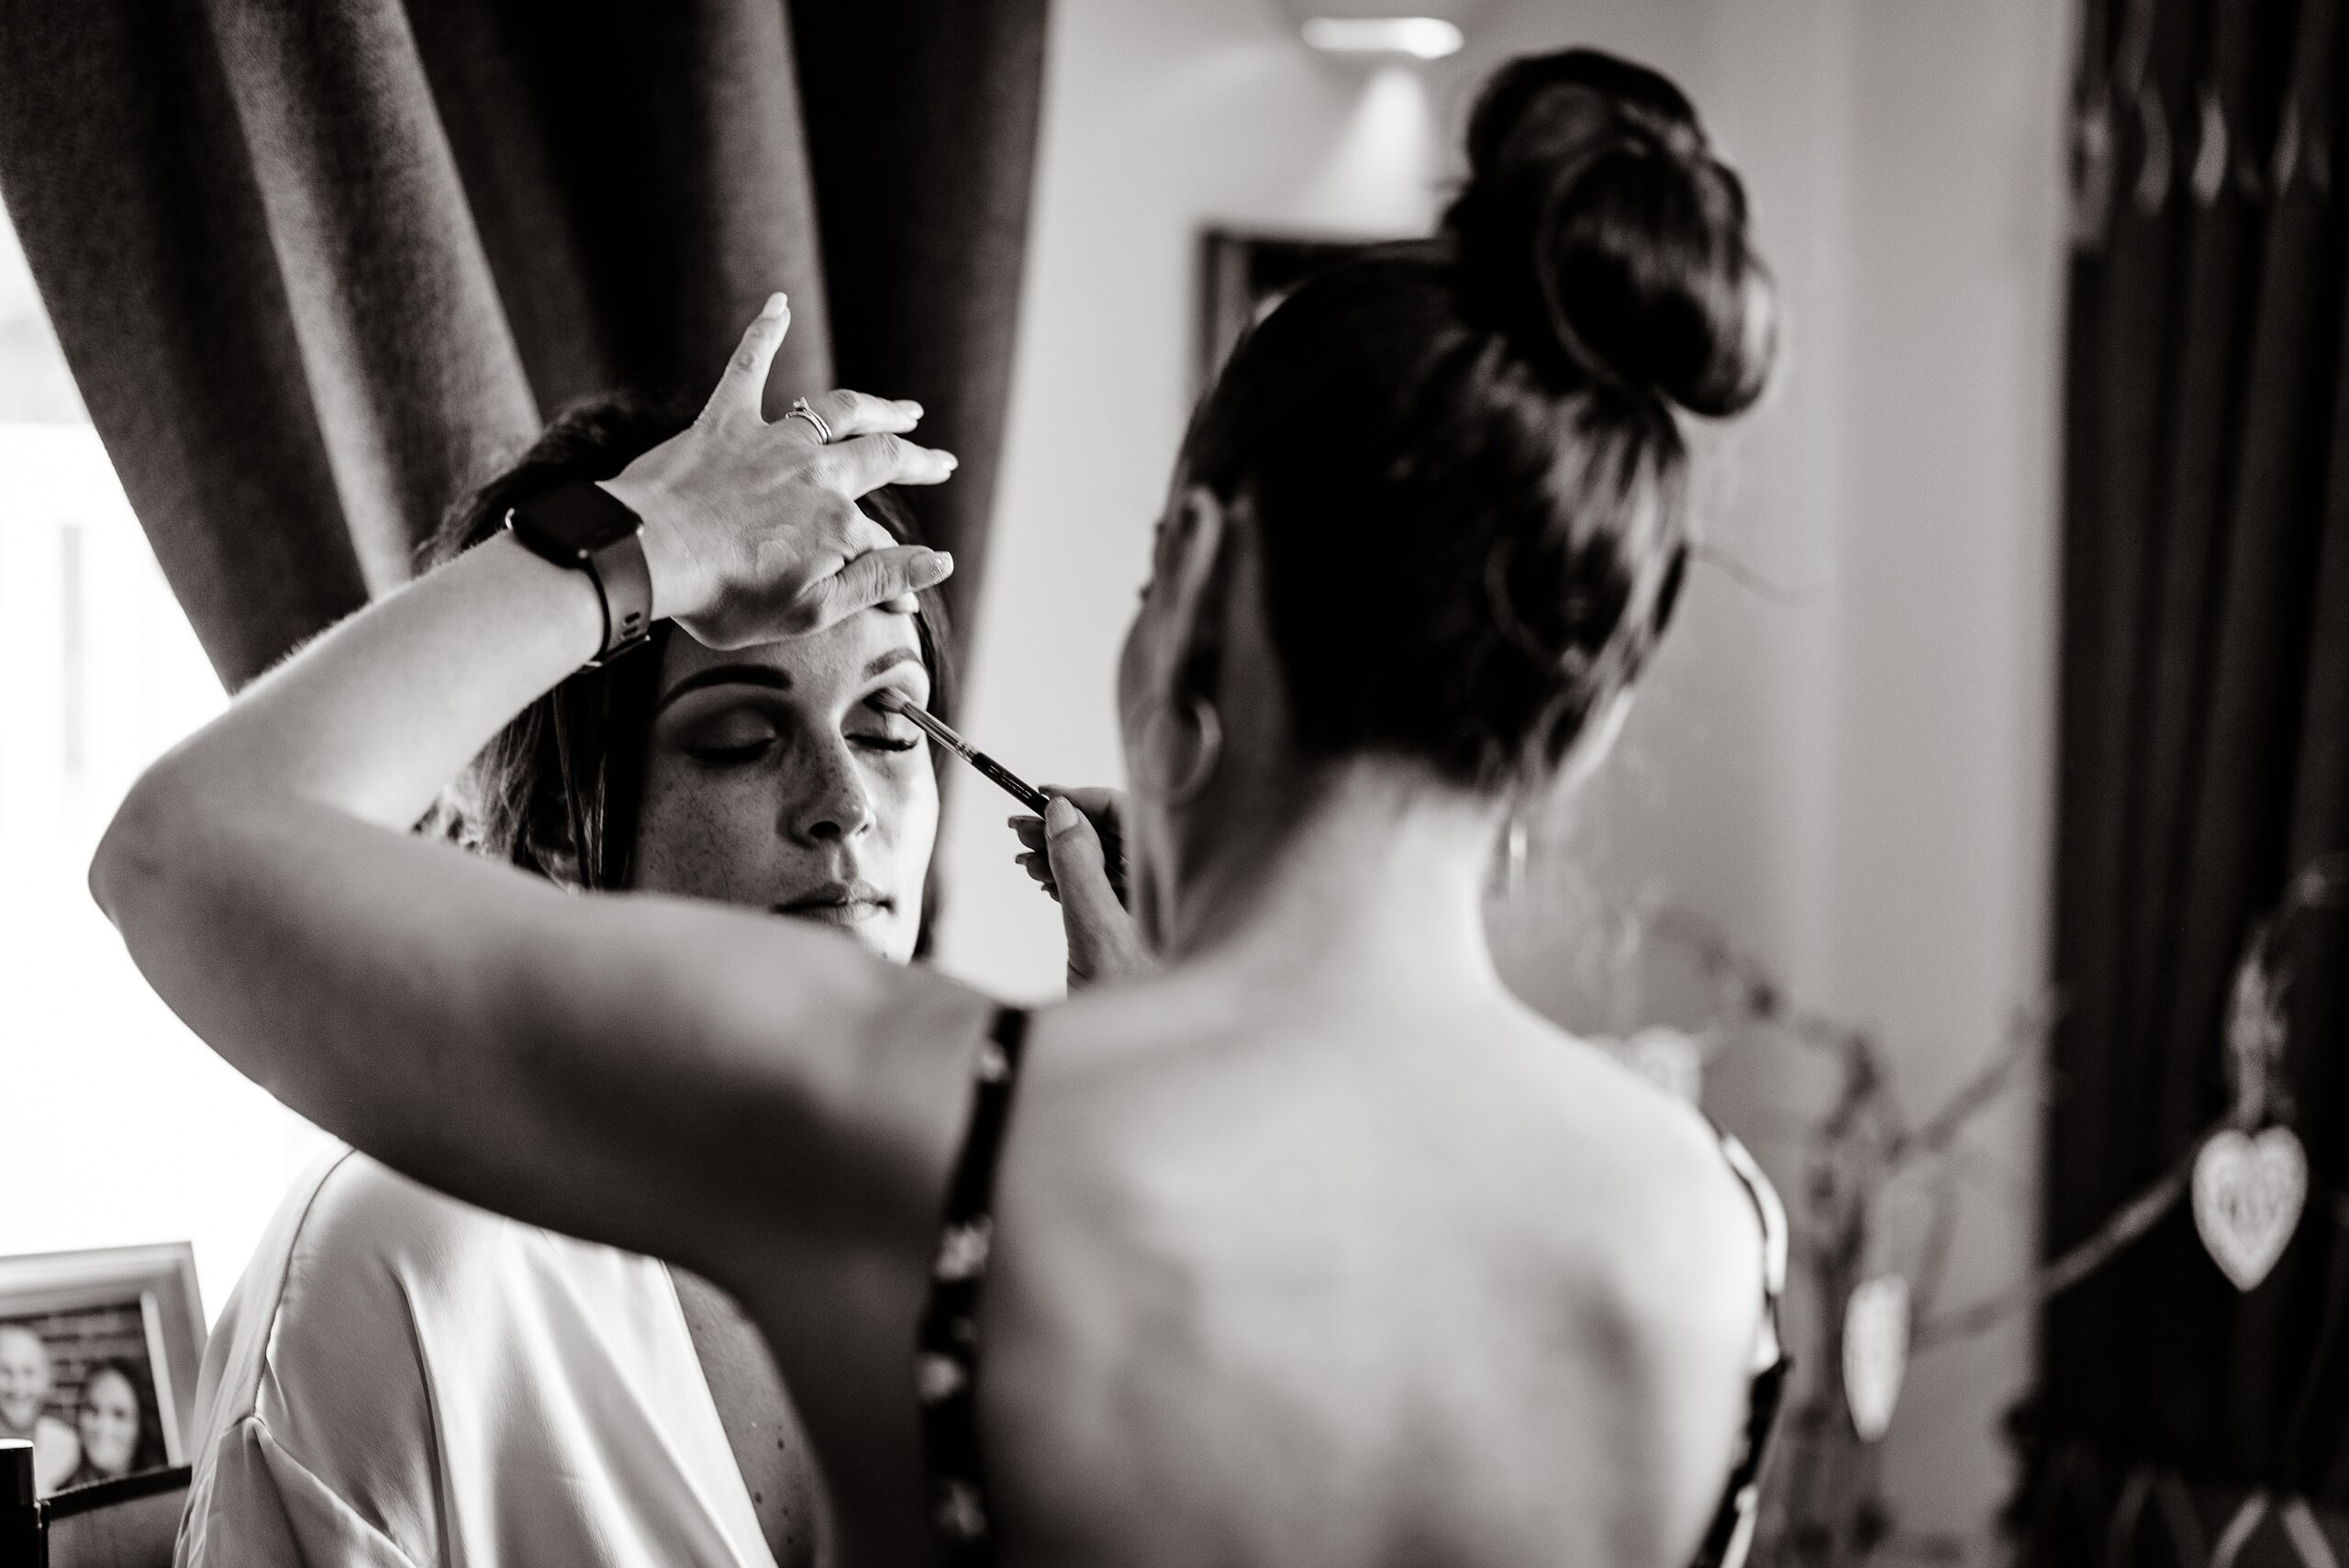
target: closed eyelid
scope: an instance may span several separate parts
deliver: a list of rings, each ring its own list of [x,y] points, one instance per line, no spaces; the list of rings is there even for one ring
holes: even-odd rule
[[[917,661],[907,661],[895,665],[877,678],[852,706],[857,709],[887,712],[875,699],[887,695],[918,706],[927,706],[931,695],[928,671]]]
[[[777,729],[785,728],[785,717],[789,714],[790,704],[779,693],[737,690],[698,698],[687,696],[656,717],[655,727],[658,731],[700,730],[727,721],[739,715],[751,717]]]
[[[917,658],[866,677],[871,684],[849,695],[844,706],[828,716],[826,694],[801,684],[787,690],[747,683],[708,684],[675,693],[675,701],[656,717],[653,732],[670,745],[690,747],[705,743],[703,737],[755,722],[785,740],[802,729],[834,730],[851,740],[861,728],[869,735],[872,719],[886,718],[892,740],[901,728],[910,737],[919,733],[907,721],[875,704],[874,698],[887,693],[915,706],[927,706],[930,697],[927,670]]]

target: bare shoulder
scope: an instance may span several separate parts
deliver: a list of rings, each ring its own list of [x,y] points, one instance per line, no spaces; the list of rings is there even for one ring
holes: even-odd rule
[[[1356,1020],[1231,1014],[1215,995],[1166,985],[1081,1000],[1054,1011],[1043,1028],[1030,1095],[1056,1123],[1052,1148],[1118,1172],[1212,1152],[1212,1162],[1230,1169],[1258,1151],[1292,1180],[1337,1187],[1352,1178],[1483,1216],[1514,1250],[1578,1273],[1596,1300],[1621,1296],[1649,1322],[1728,1334],[1744,1352],[1759,1315],[1764,1247],[1756,1208],[1704,1116],[1543,1020],[1509,1006],[1475,1018],[1386,1016]]]
[[[1001,1294],[988,1337],[1031,1433],[1054,1428],[1088,1436],[1013,1479],[1068,1518],[1126,1486],[1143,1511],[1192,1508],[1228,1526],[1259,1475],[1285,1476],[1251,1527],[1280,1540],[1286,1503],[1324,1490],[1325,1516],[1360,1487],[1427,1500],[1411,1527],[1462,1562],[1544,1560],[1559,1540],[1586,1540],[1591,1561],[1667,1563],[1694,1547],[1731,1461],[1763,1307],[1763,1241],[1753,1208],[1704,1118],[1542,1021],[1499,1007],[1478,1017],[1219,1010],[1216,998],[1173,985],[1074,1003],[1041,1020],[998,1204]],[[1519,1520],[1527,1538],[1497,1546],[1495,1520]]]
[[[1480,1217],[1472,1236],[1572,1273],[1594,1302],[1616,1302],[1660,1332],[1681,1330],[1750,1346],[1760,1309],[1764,1244],[1755,1206],[1704,1117],[1547,1022],[1508,1006],[1478,1018],[1382,1016],[1366,1021],[1233,1014],[1213,995],[1167,985],[1073,1002],[1048,1017],[1023,1102],[1054,1127],[1037,1151],[1047,1160],[1085,1163],[1099,1175],[1138,1177],[1153,1166],[1181,1163],[1185,1190],[1200,1188],[1190,1163],[1340,1193],[1353,1181],[1399,1218]]]
[[[1575,1224],[1589,1228],[1576,1254],[1590,1259],[1651,1322],[1728,1333],[1742,1355],[1757,1325],[1765,1272],[1764,1238],[1755,1202],[1733,1167],[1718,1130],[1693,1107],[1664,1094],[1590,1047],[1561,1038],[1551,1070],[1560,1093],[1552,1109],[1571,1140],[1561,1154],[1577,1188],[1608,1199],[1576,1207]]]
[[[1522,1090],[1526,1112],[1554,1126],[1548,1224],[1527,1227],[1555,1300],[1571,1310],[1581,1386],[1603,1444],[1589,1466],[1601,1482],[1590,1501],[1608,1524],[1610,1562],[1686,1562],[1714,1508],[1743,1429],[1751,1373],[1765,1314],[1765,1246],[1759,1212],[1709,1121],[1582,1042],[1553,1034],[1519,1055],[1533,1078]]]

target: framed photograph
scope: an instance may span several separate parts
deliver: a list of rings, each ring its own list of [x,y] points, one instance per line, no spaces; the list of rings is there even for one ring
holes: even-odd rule
[[[1241,337],[1308,275],[1330,264],[1395,242],[1395,239],[1267,232],[1212,228],[1202,232],[1199,261],[1201,288],[1196,391],[1204,391]]]
[[[205,1329],[191,1247],[183,1243],[0,1258],[0,1436],[32,1440],[37,1485],[42,1494],[184,1462]]]

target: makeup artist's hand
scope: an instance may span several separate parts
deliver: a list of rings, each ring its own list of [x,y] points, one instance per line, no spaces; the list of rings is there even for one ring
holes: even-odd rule
[[[1046,816],[1017,815],[1008,820],[1026,850],[1017,861],[1062,907],[1068,958],[1068,981],[1072,990],[1140,973],[1155,965],[1124,902],[1127,895],[1122,851],[1122,795],[1108,789],[1063,790],[1048,785],[1044,790],[1052,798]]]
[[[778,293],[748,330],[695,425],[639,458],[604,487],[641,517],[656,616],[674,618],[704,645],[722,650],[818,630],[866,607],[891,603],[943,580],[953,568],[948,554],[901,544],[855,505],[857,498],[886,484],[940,484],[953,473],[955,457],[904,439],[918,420],[919,406],[840,389],[809,398],[833,437],[822,443],[808,420],[763,418],[762,392],[789,324],[787,302]]]

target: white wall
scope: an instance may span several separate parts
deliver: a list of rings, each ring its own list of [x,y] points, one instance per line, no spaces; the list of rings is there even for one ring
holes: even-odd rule
[[[1054,8],[1030,258],[995,542],[965,718],[985,746],[1032,778],[1072,783],[1116,776],[1119,757],[1108,719],[1115,652],[1146,564],[1148,538],[1193,388],[1196,233],[1206,220],[1392,234],[1422,231],[1431,219],[1432,112],[1420,80],[1404,72],[1379,82],[1330,72],[1297,45],[1261,0],[1074,0]],[[949,825],[952,905],[943,939],[947,962],[1019,995],[1050,994],[1060,986],[1059,934],[1052,910],[1014,870],[1000,795],[976,787],[960,792]]]
[[[324,1146],[323,1136],[202,1047],[145,984],[83,884],[96,840],[140,769],[224,706],[220,686],[162,578],[95,432],[84,421],[0,422],[0,623],[11,628],[9,679],[0,692],[0,1255],[183,1240],[192,1243],[206,1314],[216,1318],[288,1180]],[[14,250],[0,225],[0,321]],[[0,364],[0,383],[19,390],[18,361]]]
[[[1608,978],[1574,934],[1589,908],[1654,884],[1714,918],[1809,998],[1883,1030],[1913,1113],[1959,1078],[2043,976],[2051,750],[2063,87],[2069,8],[2024,0],[1887,6],[1861,0],[1497,0],[1456,60],[1399,77],[1340,70],[1298,48],[1270,0],[1062,0],[1052,39],[1043,152],[994,556],[967,711],[971,731],[1016,767],[1060,782],[1117,777],[1108,678],[1190,392],[1194,234],[1204,221],[1392,233],[1429,220],[1475,81],[1508,53],[1586,41],[1644,60],[1681,80],[1746,178],[1795,333],[1788,373],[1765,408],[1709,446],[1711,539],[1797,595],[1779,603],[1700,570],[1613,765],[1569,822],[1547,825],[1534,884],[1496,919],[1496,941],[1519,988],[1570,1022],[1609,1028],[1691,1006],[1686,983],[1650,969]],[[1886,1450],[1887,1482],[1908,1524],[1977,1529],[2008,1484],[1992,1425],[2028,1370],[2026,1325],[1921,1360]],[[947,963],[1016,995],[1058,988],[1057,922],[1014,869],[995,792],[964,788],[950,818]],[[1952,1276],[1959,1298],[2006,1281],[2032,1257],[2037,1124],[2020,1098],[1979,1131],[1981,1162],[2009,1174],[1972,1197]],[[1750,1060],[1718,1075],[1712,1102],[1731,1124],[1766,1130],[1817,1085],[1784,1062]]]

